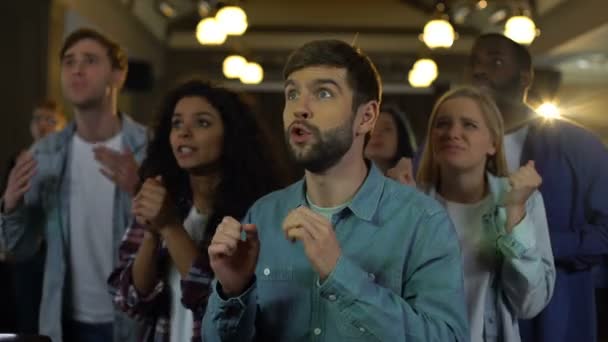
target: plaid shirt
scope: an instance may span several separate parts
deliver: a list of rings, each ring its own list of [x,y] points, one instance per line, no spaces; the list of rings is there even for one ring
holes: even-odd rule
[[[158,270],[164,270],[157,274],[156,284],[152,292],[147,297],[141,297],[134,286],[132,274],[132,268],[138,250],[143,241],[145,229],[135,221],[125,234],[119,250],[119,266],[113,271],[108,280],[115,303],[118,307],[136,320],[144,322],[145,326],[144,333],[139,341],[152,342],[170,342],[171,304],[171,291],[166,280],[167,266],[170,261],[168,249],[164,246],[159,249]],[[193,329],[191,342],[201,342],[201,328],[202,320],[210,293],[210,286],[213,276],[206,251],[202,251],[192,266],[187,277],[181,280],[182,297],[181,302],[185,307],[193,312]]]

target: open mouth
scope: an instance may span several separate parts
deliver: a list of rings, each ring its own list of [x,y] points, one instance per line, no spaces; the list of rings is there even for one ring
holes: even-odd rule
[[[290,139],[295,143],[303,143],[309,140],[309,139],[312,135],[312,132],[305,127],[304,125],[300,124],[293,124],[290,130]]]

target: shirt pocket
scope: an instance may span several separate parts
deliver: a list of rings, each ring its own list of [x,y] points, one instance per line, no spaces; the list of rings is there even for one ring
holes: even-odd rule
[[[258,300],[263,317],[267,324],[275,326],[282,321],[292,318],[295,310],[293,303],[297,301],[298,297],[297,285],[294,278],[294,270],[292,266],[264,265],[263,264],[258,266],[256,273],[258,284]]]

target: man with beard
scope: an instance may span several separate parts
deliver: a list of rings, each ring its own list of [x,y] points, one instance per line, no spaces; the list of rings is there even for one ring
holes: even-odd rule
[[[143,158],[146,139],[145,129],[125,115],[118,112],[116,104],[118,93],[125,80],[127,68],[127,56],[120,46],[96,31],[82,28],[67,36],[61,51],[61,81],[64,94],[74,108],[74,122],[61,131],[44,138],[19,157],[9,176],[8,183],[2,199],[0,218],[0,232],[9,251],[32,249],[36,246],[32,227],[42,226],[47,248],[43,293],[40,310],[39,333],[52,337],[52,341],[127,341],[136,339],[133,322],[113,309],[112,299],[106,287],[106,280],[117,261],[117,250],[130,216],[130,202],[137,183],[137,161]]]
[[[523,341],[596,341],[596,316],[594,272],[605,277],[606,263],[608,252],[608,202],[605,197],[608,192],[608,152],[599,139],[586,130],[564,120],[544,120],[526,104],[526,95],[533,78],[531,57],[526,48],[499,34],[488,34],[477,38],[471,53],[470,78],[473,83],[489,92],[498,104],[504,119],[507,134],[504,140],[508,166],[511,172],[533,159],[543,181],[540,190],[544,198],[557,274],[553,297],[547,307],[533,320],[520,322],[520,333]]]
[[[446,213],[438,204],[415,190],[385,178],[379,169],[363,158],[364,147],[378,116],[381,92],[379,75],[369,58],[343,41],[311,41],[291,54],[284,70],[286,100],[283,116],[286,139],[293,158],[306,170],[304,179],[282,190],[267,195],[252,206],[242,222],[227,216],[218,227],[209,248],[210,262],[216,277],[203,323],[204,341],[411,341],[466,341],[468,334],[458,240]]]

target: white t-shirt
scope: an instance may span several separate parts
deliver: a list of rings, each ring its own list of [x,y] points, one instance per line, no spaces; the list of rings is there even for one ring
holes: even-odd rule
[[[114,311],[111,297],[107,288],[106,281],[113,268],[113,227],[115,196],[116,187],[113,182],[108,179],[100,172],[101,164],[95,160],[93,148],[98,145],[103,145],[111,149],[120,151],[122,144],[122,134],[118,134],[105,142],[93,144],[85,141],[75,134],[72,140],[72,145],[70,171],[70,255],[72,310],[72,319],[82,322],[91,323],[105,323],[114,321]]]
[[[482,215],[492,207],[492,197],[489,195],[480,202],[472,204],[465,204],[447,201],[438,196],[438,200],[443,203],[455,227],[461,246],[463,260],[464,284],[471,337],[471,342],[483,342],[484,316],[486,296],[489,286],[490,275],[495,269],[495,261],[479,252],[483,249],[483,236]]]
[[[168,278],[171,291],[171,305],[170,342],[177,342],[190,341],[192,337],[193,327],[193,316],[192,311],[184,307],[181,301],[182,296],[181,283],[181,275],[173,262],[171,262]],[[184,222],[184,227],[191,237],[197,244],[202,240],[205,227],[208,219],[203,215],[193,206]]]
[[[504,144],[505,151],[507,164],[509,173],[513,173],[519,169],[521,165],[520,164],[523,147],[529,129],[527,124],[526,125],[511,133],[505,135],[503,140]]]

